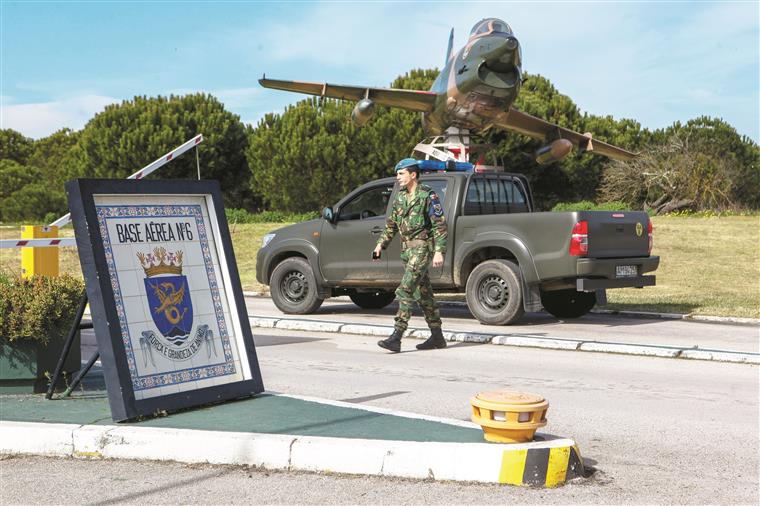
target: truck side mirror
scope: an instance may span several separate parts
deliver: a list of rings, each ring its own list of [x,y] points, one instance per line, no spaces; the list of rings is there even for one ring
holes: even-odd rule
[[[322,215],[323,219],[327,220],[328,222],[333,223],[334,216],[332,207],[327,207],[323,208]]]

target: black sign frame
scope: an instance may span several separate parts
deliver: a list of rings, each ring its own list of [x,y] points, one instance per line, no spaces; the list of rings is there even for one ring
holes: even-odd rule
[[[249,396],[263,392],[264,388],[226,217],[219,182],[212,180],[142,180],[76,179],[65,184],[92,319],[102,364],[112,417],[116,421],[130,420],[163,411],[169,412],[200,405]],[[225,292],[229,300],[233,298],[238,315],[230,314],[231,319],[238,317],[244,349],[238,347],[239,356],[246,355],[250,371],[240,371],[251,378],[220,385],[136,400],[117,312],[116,299],[110,278],[104,243],[97,217],[95,197],[100,195],[171,196],[187,196],[210,197],[213,205],[208,206],[209,217],[218,228],[218,236],[222,240],[215,243],[217,249],[222,249],[229,277]]]

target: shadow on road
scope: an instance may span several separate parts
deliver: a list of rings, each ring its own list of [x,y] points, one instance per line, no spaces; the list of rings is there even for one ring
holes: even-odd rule
[[[643,316],[591,313],[576,319],[561,320],[545,312],[527,313],[515,324],[511,326],[541,326],[571,324],[578,324],[611,327],[628,327],[664,321],[660,318]],[[351,303],[335,303],[321,306],[313,315],[350,315],[354,316],[367,315],[388,316],[389,320],[387,324],[391,325],[398,306],[395,302],[382,309],[363,309]],[[446,318],[453,318],[472,321],[476,325],[481,325],[465,306],[456,306],[443,303],[440,308],[441,316],[444,320],[444,326]],[[419,308],[415,307],[413,311],[413,316],[423,316]],[[487,329],[500,327],[495,325],[483,325],[482,328]],[[510,326],[503,326],[503,328],[509,328]],[[478,332],[474,328],[472,332]]]
[[[101,506],[118,504],[122,504],[128,502],[143,502],[136,499],[145,498],[158,493],[174,489],[182,490],[184,486],[196,483],[202,481],[216,479],[232,472],[236,472],[234,468],[222,468],[220,469],[215,469],[200,476],[195,476],[191,478],[176,481],[169,479],[165,484],[151,488],[135,492],[129,493],[95,502],[89,503],[94,506]],[[166,481],[162,477],[160,481]],[[146,503],[152,503],[148,499]]]
[[[280,336],[282,335],[274,336],[255,333],[253,337],[255,346],[257,347],[276,346],[281,345],[296,344],[326,340],[326,338],[317,338],[294,336]]]

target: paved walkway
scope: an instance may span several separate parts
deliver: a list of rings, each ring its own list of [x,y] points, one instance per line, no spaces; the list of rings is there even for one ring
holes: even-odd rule
[[[262,394],[253,398],[230,402],[119,425],[135,427],[153,427],[218,431],[382,440],[482,443],[483,437],[481,429],[426,419],[408,417],[368,410],[360,407],[350,407],[307,400],[282,395]],[[41,395],[0,395],[0,420],[7,421],[56,423],[86,425],[113,425],[105,391],[93,391],[58,400],[48,401]]]

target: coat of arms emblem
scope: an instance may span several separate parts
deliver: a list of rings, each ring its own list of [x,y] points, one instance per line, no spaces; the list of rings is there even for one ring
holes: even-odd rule
[[[148,253],[137,252],[137,256],[145,272],[144,285],[152,319],[161,336],[157,336],[154,331],[143,331],[140,340],[146,366],[148,359],[155,365],[151,348],[155,348],[161,354],[172,360],[186,360],[197,352],[203,342],[207,342],[209,358],[212,352],[216,355],[211,333],[207,325],[199,326],[192,340],[193,309],[187,277],[182,274],[183,251],[169,252],[164,248],[159,247]]]

